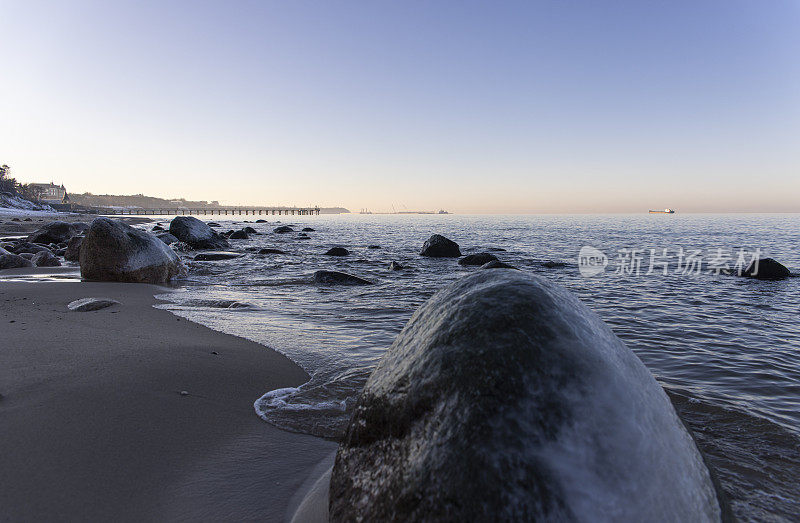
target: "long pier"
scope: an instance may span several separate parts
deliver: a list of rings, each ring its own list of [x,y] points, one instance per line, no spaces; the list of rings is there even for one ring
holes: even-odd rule
[[[266,207],[260,208],[246,207],[224,208],[152,208],[148,209],[142,208],[120,208],[118,207],[110,208],[101,207],[93,209],[99,214],[106,215],[254,215],[320,215],[320,207],[296,208],[282,208]]]

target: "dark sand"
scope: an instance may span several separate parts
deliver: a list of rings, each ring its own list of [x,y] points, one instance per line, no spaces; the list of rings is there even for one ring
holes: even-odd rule
[[[40,283],[0,280],[0,509],[1,520],[284,520],[291,501],[319,464],[337,448],[334,442],[286,432],[261,421],[253,411],[252,403],[268,390],[302,384],[309,377],[289,359],[261,345],[214,331],[152,307],[163,288],[148,285],[59,281]],[[65,306],[72,300],[90,296],[112,298],[122,303],[96,312],[69,312]],[[14,274],[41,273],[44,269],[0,271],[0,279]]]

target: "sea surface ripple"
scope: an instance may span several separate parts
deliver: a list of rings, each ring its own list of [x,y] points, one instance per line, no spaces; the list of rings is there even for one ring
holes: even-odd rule
[[[268,391],[255,404],[257,412],[266,420],[286,429],[331,438],[339,438],[366,378],[417,307],[443,286],[479,268],[459,266],[454,259],[429,259],[418,255],[422,242],[435,232],[455,240],[466,255],[498,247],[497,256],[503,261],[566,286],[597,312],[640,358],[669,393],[683,419],[693,428],[699,444],[717,471],[738,517],[743,520],[793,520],[800,510],[800,277],[770,283],[714,273],[709,263],[718,249],[732,255],[731,266],[740,250],[779,260],[795,274],[800,273],[800,215],[676,215],[540,215],[518,216],[399,215],[269,216],[269,223],[243,223],[259,216],[236,216],[236,222],[213,217],[225,230],[251,226],[261,233],[246,240],[231,240],[232,250],[243,251],[244,257],[226,261],[198,262],[183,254],[190,267],[189,279],[178,292],[163,296],[172,302],[164,308],[218,330],[254,340],[287,355],[313,377],[299,388]],[[582,246],[592,246],[608,256],[609,265],[600,276],[582,277],[576,261]],[[319,269],[339,270],[371,280],[374,286],[329,286],[313,284],[313,273]],[[700,274],[681,274],[676,255],[682,247],[685,253],[699,249],[703,254]],[[628,258],[622,249],[636,249],[641,258],[640,274],[617,271]],[[649,275],[651,249],[660,254],[667,248],[668,274],[664,276],[661,265]],[[273,234],[277,219],[295,226],[295,233]],[[325,251],[338,245],[352,252],[346,257],[324,256]],[[266,247],[282,249],[287,255],[259,255],[251,251]],[[305,241],[296,234],[303,226],[315,229]],[[391,260],[406,266],[404,271],[388,271]]]

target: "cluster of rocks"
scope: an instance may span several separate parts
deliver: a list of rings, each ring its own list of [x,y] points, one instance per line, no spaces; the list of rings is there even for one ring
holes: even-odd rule
[[[1,243],[0,248],[0,269],[32,267],[56,267],[62,265],[58,257],[63,257],[67,260],[73,260],[75,256],[75,245],[80,243],[81,237],[90,226],[85,223],[71,223],[60,221],[56,221],[45,225],[29,235],[25,239]]]
[[[500,261],[492,252],[504,252],[505,249],[494,247],[489,248],[484,252],[462,256],[459,244],[439,234],[434,234],[424,243],[419,255],[436,258],[459,258],[458,264],[464,266],[478,266],[482,269],[496,269],[501,268],[518,270],[518,268]],[[789,269],[772,258],[765,258],[753,261],[744,271],[727,271],[726,273],[744,277],[762,280],[782,280],[792,275]],[[558,268],[565,267],[566,263],[547,260],[539,264],[545,268]]]
[[[212,221],[207,223],[191,216],[177,216],[169,224],[168,229],[158,223],[148,232],[128,226],[121,222],[104,218],[95,220],[96,224],[57,222],[49,223],[22,240],[0,242],[0,269],[31,267],[53,267],[61,265],[60,257],[67,261],[80,263],[84,278],[160,283],[185,273],[186,269],[175,252],[190,252],[194,250],[211,250],[194,256],[193,261],[219,261],[241,257],[243,253],[229,251],[231,245],[228,240],[248,239],[261,233],[249,226],[221,233],[212,229],[221,225]],[[463,255],[457,243],[439,234],[434,234],[424,243],[419,255],[432,258],[458,258],[458,265],[486,269],[519,269],[500,260],[495,253],[506,251],[498,247],[488,247],[485,252]],[[756,261],[737,275],[762,280],[779,280],[791,275],[787,268],[770,257]],[[365,279],[350,275],[346,278],[329,275],[322,271],[323,275],[312,278],[318,284],[337,284],[372,283]],[[280,249],[251,247],[246,250],[262,255],[283,255],[288,254]],[[322,254],[337,257],[349,256],[351,251],[337,245]],[[305,227],[296,235],[299,240],[310,240],[309,232],[316,232],[312,227]],[[291,225],[281,225],[272,230],[277,234],[296,232]],[[398,261],[391,261],[387,268],[391,271],[399,271],[407,268]],[[544,268],[565,267],[563,262],[546,261],[539,264]],[[86,256],[82,254],[86,247],[86,238],[91,232],[91,241]],[[379,244],[366,246],[369,250],[380,249]],[[267,223],[265,219],[255,223]]]
[[[487,269],[502,268],[515,269],[517,268],[502,262],[495,255],[490,252],[483,252],[467,255],[463,257],[459,245],[455,242],[439,234],[434,234],[424,243],[419,255],[434,258],[459,258],[458,264],[464,266],[478,266],[482,269]],[[505,250],[501,248],[489,248],[488,251],[501,252]]]

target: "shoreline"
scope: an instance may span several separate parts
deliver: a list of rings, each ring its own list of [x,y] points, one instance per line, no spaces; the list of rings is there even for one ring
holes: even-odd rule
[[[253,402],[266,390],[301,385],[309,376],[288,358],[260,344],[215,331],[152,306],[159,302],[153,295],[169,292],[168,288],[142,284],[63,281],[38,282],[14,280],[56,272],[68,277],[68,270],[28,269],[2,272],[12,279],[0,280],[0,323],[4,328],[4,348],[0,353],[0,437],[4,442],[0,455],[0,503],[4,517],[13,520],[49,519],[57,514],[64,519],[166,520],[181,519],[284,519],[293,498],[315,468],[338,447],[336,442],[285,431],[261,420],[252,409]],[[65,306],[73,300],[90,296],[114,298],[122,304],[91,312],[70,312]]]

